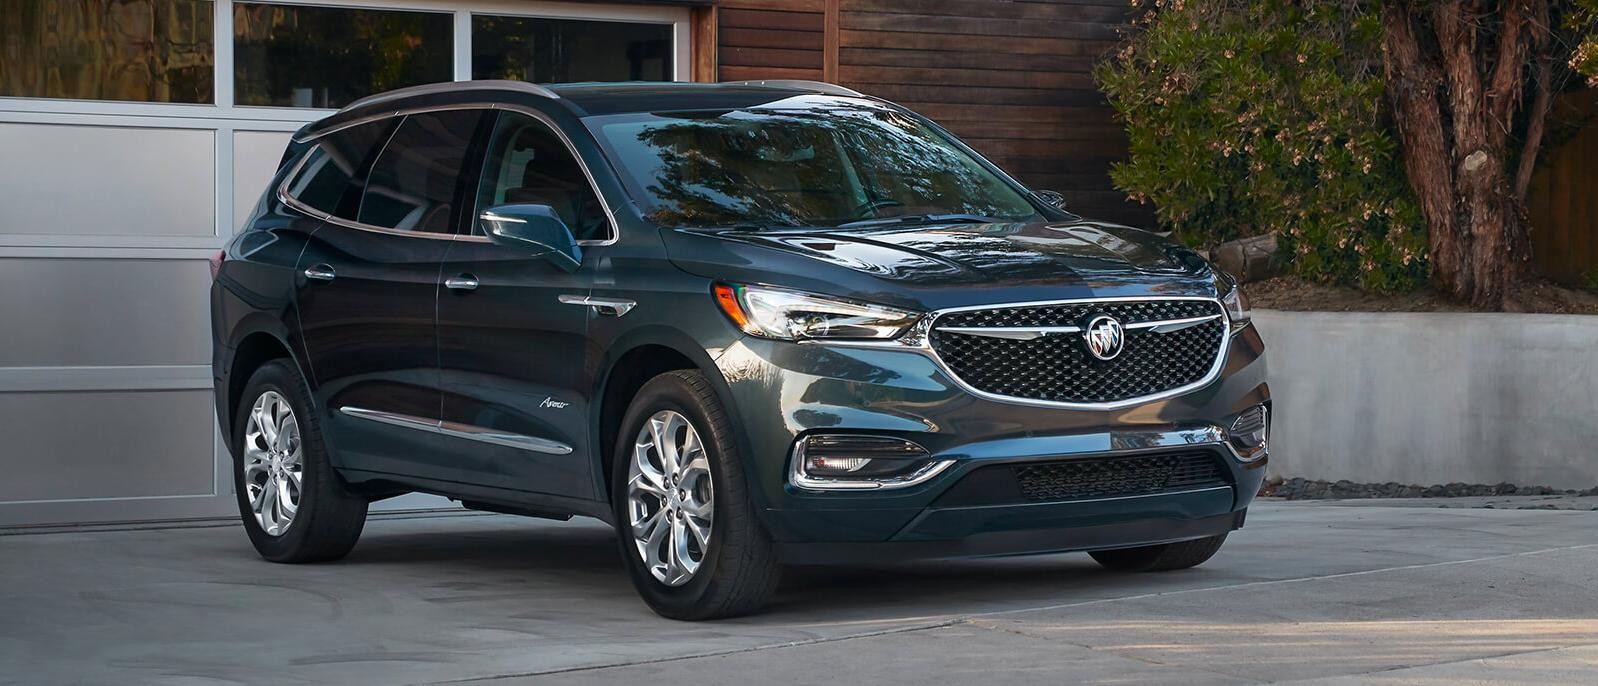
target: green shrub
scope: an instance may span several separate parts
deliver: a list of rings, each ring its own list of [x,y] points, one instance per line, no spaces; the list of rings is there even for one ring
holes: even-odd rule
[[[1417,287],[1426,279],[1426,231],[1403,173],[1394,136],[1384,118],[1379,2],[1360,0],[1139,0],[1144,11],[1120,50],[1098,66],[1095,76],[1128,131],[1130,159],[1112,168],[1112,181],[1136,200],[1154,203],[1160,223],[1185,242],[1205,247],[1239,237],[1276,232],[1296,274],[1317,280],[1353,284],[1374,291],[1397,291]]]
[[[1598,0],[1574,0],[1569,11],[1565,17],[1565,28],[1574,33],[1576,45],[1568,64],[1571,69],[1584,78],[1589,87],[1598,87],[1598,34],[1598,4]]]

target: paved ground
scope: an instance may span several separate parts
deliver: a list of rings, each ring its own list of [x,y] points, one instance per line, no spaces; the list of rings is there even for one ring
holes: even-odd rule
[[[1421,498],[1397,498],[1380,500],[1379,505],[1383,507],[1468,508],[1505,509],[1584,510],[1598,510],[1598,496],[1562,495],[1540,496],[1484,496]],[[1348,500],[1326,501],[1319,504],[1353,507],[1368,507],[1374,503],[1364,500],[1352,499]]]
[[[669,622],[651,615],[626,584],[608,530],[598,525],[477,516],[374,519],[353,555],[338,565],[282,566],[259,561],[236,526],[0,536],[0,683],[407,683],[497,679],[544,684],[773,684],[1244,683],[1306,680],[1315,683],[1451,684],[1465,682],[1598,683],[1598,512],[1384,507],[1369,500],[1354,507],[1307,503],[1262,503],[1214,561],[1194,571],[1130,577],[1103,572],[1081,555],[845,570],[825,569],[793,574],[767,614],[735,621],[697,624]]]

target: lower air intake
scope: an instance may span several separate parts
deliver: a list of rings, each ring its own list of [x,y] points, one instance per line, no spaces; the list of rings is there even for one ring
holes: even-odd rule
[[[1182,453],[1067,461],[1017,466],[1013,468],[1021,494],[1029,501],[1053,501],[1147,494],[1178,489],[1226,484],[1225,472],[1214,454],[1207,452]]]

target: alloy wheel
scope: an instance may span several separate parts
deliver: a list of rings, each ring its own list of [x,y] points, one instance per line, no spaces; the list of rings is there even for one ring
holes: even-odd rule
[[[272,536],[282,536],[291,524],[297,511],[302,493],[303,457],[300,429],[292,407],[280,393],[269,390],[262,393],[254,403],[248,418],[244,436],[243,481],[250,506],[256,520],[264,532]]]
[[[667,586],[680,586],[689,582],[707,557],[713,521],[713,489],[709,460],[699,435],[687,418],[675,411],[663,410],[652,415],[638,433],[629,467],[627,490],[629,522],[636,550],[654,578]]]

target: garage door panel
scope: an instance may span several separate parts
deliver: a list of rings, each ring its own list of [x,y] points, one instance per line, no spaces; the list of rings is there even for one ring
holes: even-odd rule
[[[234,161],[233,182],[234,228],[240,228],[265,190],[276,170],[291,137],[289,132],[274,132],[240,131],[235,134],[233,155]]]
[[[58,236],[159,236],[192,237],[215,236],[215,130],[172,128],[144,128],[0,122],[0,149],[5,151],[6,163],[0,166],[0,234],[40,234]]]
[[[0,258],[0,321],[6,324],[0,335],[0,367],[25,366],[207,365],[210,361],[209,316],[209,272],[206,260],[90,259],[52,259]]]
[[[42,500],[208,495],[214,491],[214,435],[210,390],[169,390],[165,391],[26,392],[0,393],[0,436],[5,436],[5,448],[0,454],[0,503]]]

